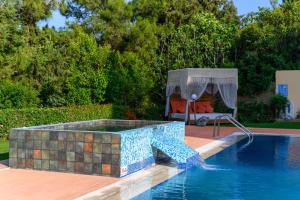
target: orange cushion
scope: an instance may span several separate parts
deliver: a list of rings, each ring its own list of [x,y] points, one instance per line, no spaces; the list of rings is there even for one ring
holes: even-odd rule
[[[175,113],[176,111],[176,100],[175,99],[171,99],[170,101],[171,107],[171,108],[172,111],[170,112]]]
[[[212,113],[213,111],[213,109],[210,101],[206,101],[202,103],[205,108],[205,112],[208,113]]]
[[[202,104],[204,103],[202,102],[196,102],[196,113],[205,113],[206,109],[206,106]]]
[[[171,99],[170,103],[171,101],[171,105],[172,111],[174,113],[185,113],[185,107],[186,103],[185,100],[177,99]]]
[[[180,113],[185,113],[186,101],[184,100],[178,100],[176,104],[177,112]]]
[[[171,105],[172,113],[185,113],[186,105],[186,100],[182,99],[171,99],[170,101]],[[192,113],[193,113],[193,104],[191,103],[189,108],[189,112]]]

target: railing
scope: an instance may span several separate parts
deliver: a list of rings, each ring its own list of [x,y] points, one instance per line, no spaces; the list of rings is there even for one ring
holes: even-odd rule
[[[231,123],[236,127],[240,129],[246,136],[247,134],[248,139],[248,143],[245,145],[252,143],[253,139],[253,134],[249,129],[242,125],[242,124],[232,117],[228,115],[221,115],[217,117],[214,122],[214,127],[213,136],[215,137],[220,135],[220,123],[222,119],[226,119],[227,120]]]

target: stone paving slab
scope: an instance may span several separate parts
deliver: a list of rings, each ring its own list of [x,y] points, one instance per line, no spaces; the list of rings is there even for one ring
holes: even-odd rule
[[[9,169],[5,170],[0,170],[0,199],[11,200],[56,200],[70,200],[83,195],[87,193],[108,185],[118,181],[117,178],[83,175],[65,173],[51,172],[30,170],[16,169]]]

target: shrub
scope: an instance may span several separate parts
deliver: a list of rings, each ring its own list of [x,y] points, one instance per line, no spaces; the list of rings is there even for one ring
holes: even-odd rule
[[[275,118],[279,117],[280,113],[284,110],[288,102],[288,100],[285,96],[279,95],[278,94],[273,96],[272,96],[270,100],[270,104],[273,115]]]
[[[239,102],[238,105],[238,117],[241,122],[269,122],[274,120],[274,119],[271,112],[270,107],[267,103],[266,105],[262,100],[259,100],[255,99],[255,100],[248,102]]]
[[[41,125],[44,124],[59,123],[77,121],[86,120],[90,120],[104,118],[108,119],[111,118],[120,119],[125,118],[125,114],[128,110],[127,107],[108,104],[102,105],[94,104],[96,105],[73,106],[69,107],[51,108],[36,108],[14,109],[8,109],[0,110],[0,125],[3,125],[0,129],[0,138],[7,138],[9,134],[10,129],[20,127]]]
[[[0,108],[17,108],[32,107],[36,107],[39,101],[38,96],[37,98],[37,93],[33,88],[26,86],[21,83],[16,82],[16,83],[9,81],[5,80],[0,82]]]

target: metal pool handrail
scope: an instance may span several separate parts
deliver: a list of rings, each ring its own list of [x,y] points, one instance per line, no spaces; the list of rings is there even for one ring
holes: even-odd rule
[[[217,117],[216,118],[214,122],[214,128],[213,135],[214,137],[219,136],[220,130],[220,122],[222,119],[226,119],[227,120],[231,123],[236,127],[240,129],[242,132],[248,136],[248,144],[252,143],[253,139],[253,132],[252,132],[247,128],[235,119],[232,117],[228,115],[221,115]]]

